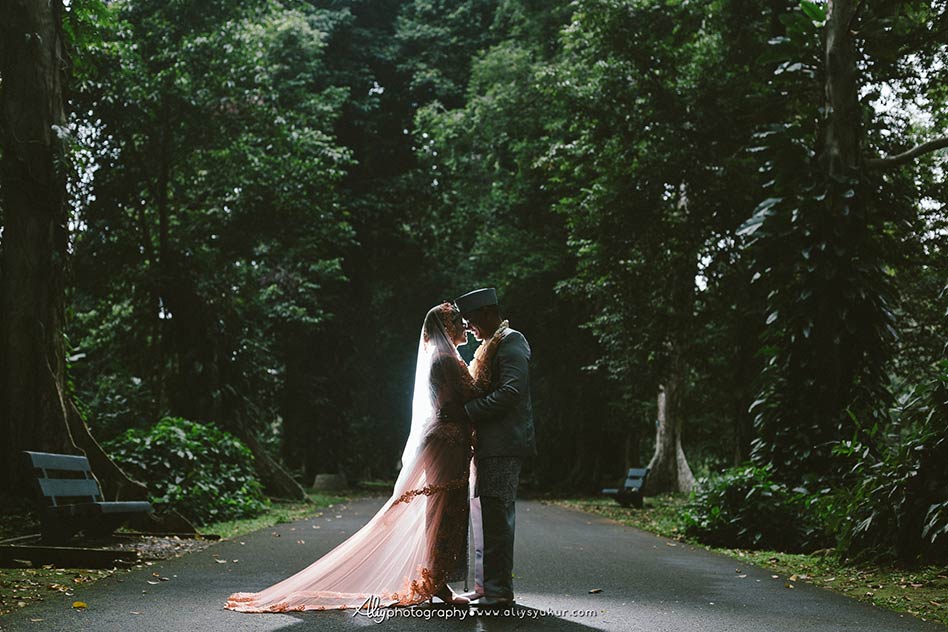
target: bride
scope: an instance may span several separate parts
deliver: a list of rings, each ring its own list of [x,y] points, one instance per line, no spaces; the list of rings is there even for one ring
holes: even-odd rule
[[[445,303],[431,309],[425,317],[417,357],[410,432],[402,457],[402,466],[391,497],[364,527],[305,569],[259,592],[236,592],[229,597],[224,608],[244,612],[274,612],[358,608],[370,597],[378,596],[382,606],[409,606],[438,598],[447,603],[466,604],[468,600],[454,594],[447,582],[463,579],[467,573],[468,489],[473,434],[469,422],[447,418],[441,411],[447,402],[464,403],[478,396],[473,379],[456,348],[467,340],[461,315],[451,303]]]

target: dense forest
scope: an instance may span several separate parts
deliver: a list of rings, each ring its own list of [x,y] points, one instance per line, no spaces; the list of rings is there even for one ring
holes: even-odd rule
[[[29,8],[5,2],[0,17],[1,215],[0,392],[5,490],[24,488],[19,450],[87,451],[112,495],[134,497],[138,488],[111,460],[150,432],[214,425],[246,443],[268,492],[291,496],[321,473],[343,473],[350,481],[393,480],[409,425],[414,354],[426,309],[476,287],[497,287],[505,317],[530,340],[532,389],[539,447],[524,482],[537,491],[595,491],[633,466],[651,466],[647,492],[688,491],[747,499],[758,489],[793,515],[802,504],[814,519],[799,526],[798,547],[834,545],[846,550],[945,558],[948,551],[948,183],[948,4],[943,0],[212,0],[75,0]]]

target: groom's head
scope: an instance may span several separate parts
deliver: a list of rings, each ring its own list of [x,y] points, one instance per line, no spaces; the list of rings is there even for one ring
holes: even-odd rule
[[[494,334],[501,322],[500,313],[495,288],[482,288],[468,293],[454,300],[466,323],[466,329],[473,334],[476,340],[482,341]]]

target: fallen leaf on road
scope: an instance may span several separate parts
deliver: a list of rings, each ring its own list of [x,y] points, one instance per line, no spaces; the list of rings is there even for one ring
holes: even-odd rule
[[[778,579],[779,577],[779,575],[772,575],[771,577],[775,579]]]
[[[216,559],[215,558],[215,562],[219,563],[220,564],[226,564],[227,562],[226,560]]]
[[[140,615],[144,613],[140,611],[139,611],[129,611],[129,614],[138,615]]]
[[[740,578],[745,578],[748,576],[745,574],[741,574],[736,577]]]
[[[41,622],[45,620],[41,618],[40,618],[30,618],[30,621],[33,622]]]
[[[590,594],[601,593],[603,589],[599,588],[593,588],[595,589],[590,589],[589,592]]]
[[[788,589],[793,589],[794,587],[794,585],[789,583],[785,583],[785,587],[790,588]]]
[[[798,575],[796,574],[792,574],[789,578],[790,581],[797,581],[798,579]]]
[[[161,582],[157,581],[149,580],[146,582],[151,585],[157,585]]]
[[[73,608],[82,609],[89,607],[87,606],[89,605],[85,602],[79,601],[74,601],[72,605]]]
[[[666,540],[665,544],[669,546],[677,546],[677,544],[673,542],[667,542]]]
[[[299,540],[297,540],[297,544],[305,544],[305,541],[301,539]]]

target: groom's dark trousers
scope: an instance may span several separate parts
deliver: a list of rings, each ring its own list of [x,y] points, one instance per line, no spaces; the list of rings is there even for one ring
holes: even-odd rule
[[[474,535],[475,555],[475,591],[492,598],[513,599],[513,565],[515,522],[515,501],[521,463],[518,458],[503,457],[497,458],[478,459],[475,468],[475,495],[471,500],[471,517]]]
[[[515,501],[506,502],[500,498],[486,496],[474,499],[480,506],[484,538],[482,553],[482,584],[484,588],[484,594],[491,597],[513,599],[512,571],[515,524]]]

